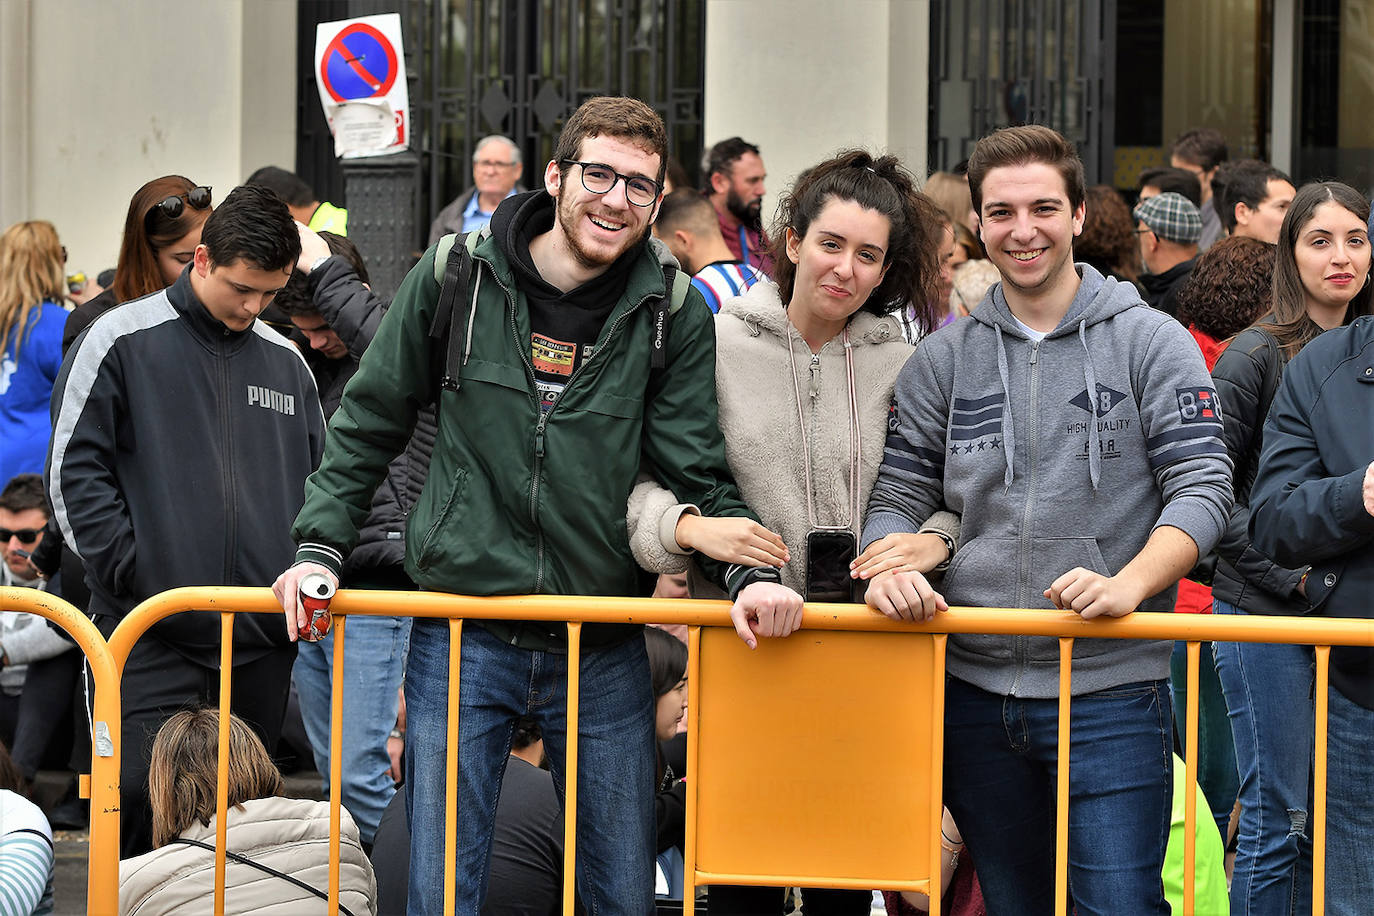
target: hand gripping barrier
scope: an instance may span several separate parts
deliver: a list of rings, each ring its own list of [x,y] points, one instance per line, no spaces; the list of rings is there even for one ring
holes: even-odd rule
[[[1327,699],[1330,645],[1374,646],[1374,621],[1137,613],[1121,619],[1085,621],[1070,613],[1040,610],[955,608],[927,624],[897,624],[859,605],[807,605],[803,630],[784,640],[763,640],[752,653],[733,635],[726,602],[541,596],[478,598],[433,593],[342,591],[331,604],[336,627],[334,684],[339,684],[348,615],[408,615],[450,620],[449,781],[456,781],[461,632],[464,618],[565,621],[569,635],[568,734],[576,735],[581,625],[592,622],[687,624],[689,628],[689,765],[684,912],[692,914],[695,886],[713,882],[897,889],[929,892],[939,876],[945,646],[949,632],[1057,637],[1060,645],[1059,754],[1061,764],[1070,760],[1069,731],[1072,643],[1078,637],[1183,640],[1187,642],[1186,784],[1196,789],[1199,643],[1233,641],[1289,643],[1316,646],[1316,736],[1313,913],[1324,913]],[[21,589],[0,589],[0,610],[31,610],[57,621],[76,637],[91,663],[97,686],[96,721],[107,726],[113,753],[93,757],[90,912],[114,912],[118,877],[119,676],[132,645],[149,627],[166,616],[188,610],[222,614],[220,774],[214,913],[224,913],[225,782],[233,618],[236,613],[282,613],[268,589],[212,587],[177,589],[154,597],[127,615],[106,646],[85,617],[55,598]],[[342,693],[332,696],[330,912],[338,907]],[[568,740],[563,911],[571,913],[576,859],[577,743]],[[1068,766],[1058,767],[1056,898],[1060,909],[1067,903]],[[1184,912],[1194,912],[1196,791],[1186,799]],[[457,824],[455,795],[447,794],[445,841],[451,863]],[[454,873],[449,867],[444,880],[446,910],[454,908]],[[931,895],[931,914],[940,914],[939,889]]]

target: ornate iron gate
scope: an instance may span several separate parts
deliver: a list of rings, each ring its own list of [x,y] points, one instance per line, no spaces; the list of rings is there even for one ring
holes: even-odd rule
[[[319,107],[310,63],[316,22],[397,10],[402,16],[412,116],[412,147],[420,156],[419,227],[470,183],[472,144],[486,134],[502,133],[517,141],[526,162],[526,186],[537,185],[565,117],[588,97],[602,94],[636,96],[653,106],[665,119],[673,152],[694,178],[702,145],[705,0],[370,0],[301,0],[298,16],[303,78],[299,88],[301,137],[296,166],[304,178],[320,191],[341,190],[342,182]]]
[[[1045,124],[1058,130],[1078,145],[1089,183],[1110,179],[1114,152],[1115,92],[1115,0],[936,0],[932,4],[930,93],[931,97],[929,167],[948,170],[969,155],[976,140],[997,127],[1029,123]]]

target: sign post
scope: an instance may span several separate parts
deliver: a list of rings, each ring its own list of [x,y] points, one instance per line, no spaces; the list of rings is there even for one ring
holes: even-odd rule
[[[408,148],[408,97],[399,13],[392,13],[318,24],[315,51],[315,69],[321,104],[335,140],[335,155],[345,159],[395,153]]]

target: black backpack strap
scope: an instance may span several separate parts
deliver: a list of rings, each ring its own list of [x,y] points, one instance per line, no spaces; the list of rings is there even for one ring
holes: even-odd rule
[[[474,306],[468,293],[474,267],[473,252],[479,241],[489,235],[489,230],[485,227],[480,231],[444,236],[436,247],[435,277],[440,286],[440,296],[429,332],[431,338],[445,340],[441,380],[441,388],[456,392],[460,386],[460,371],[464,356],[469,320]]]
[[[302,889],[323,900],[328,901],[328,894],[296,878],[242,855],[226,850],[225,854],[227,859],[249,866],[288,882]],[[217,849],[213,846],[199,841],[177,836],[169,842],[197,847],[209,851],[213,854]],[[341,901],[338,909],[346,916],[355,916]]]
[[[651,370],[661,370],[666,368],[666,350],[671,316],[677,312],[685,302],[690,285],[690,278],[686,273],[671,265],[664,264],[665,296],[655,304],[653,314],[653,337],[651,351]]]

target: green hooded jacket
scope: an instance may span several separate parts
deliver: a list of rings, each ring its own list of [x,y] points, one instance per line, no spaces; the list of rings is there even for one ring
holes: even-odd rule
[[[624,293],[604,323],[592,356],[577,369],[550,411],[541,414],[531,359],[529,313],[503,249],[489,236],[475,248],[471,287],[455,308],[454,321],[472,304],[472,323],[458,391],[439,390],[445,342],[429,335],[439,296],[431,247],[406,277],[330,422],[323,460],[306,482],[306,498],[292,531],[299,548],[296,561],[317,561],[337,571],[352,548],[388,462],[406,445],[418,411],[438,397],[438,434],[425,487],[407,522],[405,571],[423,589],[471,595],[634,595],[638,570],[628,547],[626,501],[641,465],[684,502],[694,503],[706,515],[753,516],[739,495],[724,456],[714,385],[715,345],[711,312],[695,289],[671,319],[665,369],[650,370],[654,305],[666,295],[663,268],[652,244],[643,245],[626,255],[637,258]],[[488,629],[518,646],[549,649],[567,645],[562,625],[487,623]],[[584,628],[588,648],[617,642],[638,629],[607,625]],[[739,586],[740,569],[731,567],[728,585]],[[715,579],[726,579],[724,566],[710,563]]]

